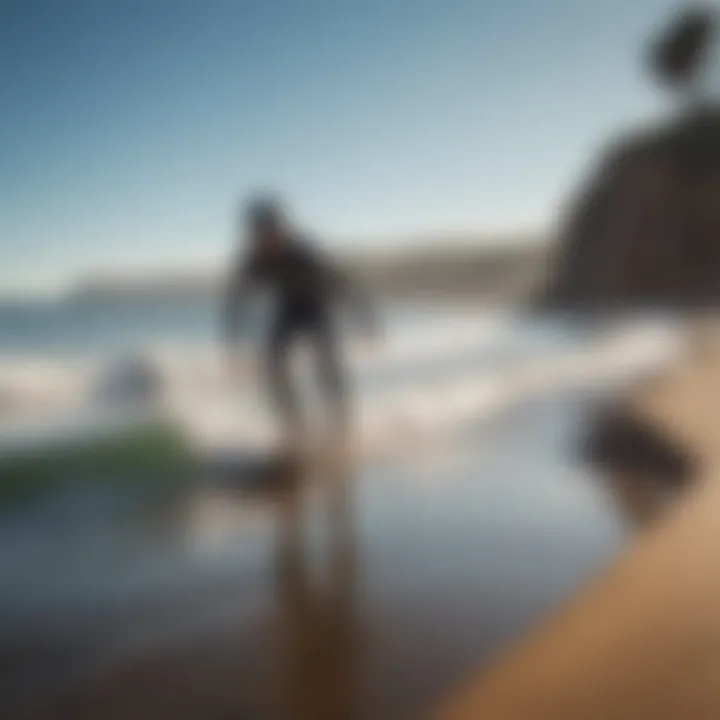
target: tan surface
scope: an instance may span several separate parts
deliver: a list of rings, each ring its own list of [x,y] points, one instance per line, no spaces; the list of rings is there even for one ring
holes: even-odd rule
[[[694,450],[701,463],[701,476],[692,490],[657,526],[643,534],[632,548],[602,578],[488,672],[470,680],[466,689],[450,700],[439,716],[451,720],[474,718],[550,720],[608,718],[699,719],[720,717],[720,498],[720,370],[718,343],[704,327],[685,359],[660,378],[647,383],[628,400],[634,410],[669,430],[676,439]]]

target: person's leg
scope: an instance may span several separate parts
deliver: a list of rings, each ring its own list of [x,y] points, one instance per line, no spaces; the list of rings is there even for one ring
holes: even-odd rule
[[[291,370],[291,355],[292,343],[295,333],[292,323],[287,318],[279,317],[271,330],[267,354],[267,376],[270,394],[281,422],[284,442],[287,447],[296,447],[302,431],[302,423],[295,390],[292,383]]]
[[[344,438],[348,433],[350,424],[349,409],[349,402],[345,369],[341,350],[337,336],[330,321],[323,319],[315,325],[313,335],[314,347],[317,359],[317,365],[320,388],[323,394],[329,416],[329,421],[334,431]]]

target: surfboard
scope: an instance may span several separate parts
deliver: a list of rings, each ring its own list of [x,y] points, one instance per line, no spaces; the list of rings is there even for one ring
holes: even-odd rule
[[[358,446],[347,443],[306,442],[300,447],[289,450],[280,448],[260,451],[252,451],[241,448],[217,452],[206,458],[203,469],[204,475],[211,484],[226,488],[255,494],[290,489],[312,476],[327,475],[331,476],[348,470],[349,465],[358,457]]]

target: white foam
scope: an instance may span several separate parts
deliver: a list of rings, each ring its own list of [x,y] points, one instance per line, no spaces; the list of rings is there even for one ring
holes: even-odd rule
[[[359,392],[357,399],[357,420],[359,441],[363,454],[373,455],[407,449],[408,444],[439,442],[471,423],[487,418],[508,405],[556,389],[591,383],[617,381],[665,362],[677,347],[673,334],[663,331],[631,331],[585,346],[540,359],[529,354],[510,366],[480,373],[470,366],[464,373],[450,373],[429,382],[421,377],[395,383],[376,392]],[[248,397],[239,390],[235,396],[227,391],[212,404],[207,396],[200,400],[201,406],[191,404],[179,411],[187,420],[200,444],[208,448],[230,445],[252,446],[265,445],[273,441],[272,419],[257,397]]]
[[[674,333],[661,326],[631,329],[592,343],[558,348],[553,352],[537,352],[517,342],[523,333],[504,315],[481,314],[430,318],[423,325],[393,333],[384,344],[370,349],[350,346],[350,359],[356,381],[357,426],[362,453],[381,454],[416,444],[439,442],[471,423],[486,418],[513,402],[569,384],[625,375],[661,360],[676,347]],[[263,398],[263,384],[255,354],[246,353],[244,375],[232,381],[216,348],[197,349],[184,352],[156,349],[151,353],[162,372],[167,386],[167,399],[172,412],[183,421],[200,447],[208,451],[229,446],[262,447],[274,441],[274,422]],[[36,395],[54,399],[54,413],[60,408],[80,416],[99,368],[94,363],[0,362],[0,385],[9,378],[16,390],[21,376]],[[492,353],[507,347],[506,363],[483,369],[483,352]],[[73,425],[67,421],[55,420],[42,427]]]

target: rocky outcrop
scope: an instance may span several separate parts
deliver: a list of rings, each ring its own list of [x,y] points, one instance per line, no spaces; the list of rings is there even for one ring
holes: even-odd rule
[[[720,107],[698,93],[703,86],[716,22],[716,14],[706,9],[691,9],[681,14],[651,47],[650,60],[655,79],[678,92],[685,108],[678,119],[656,130],[621,139],[604,156],[595,172],[573,203],[564,222],[550,266],[550,277],[540,302],[543,307],[568,310],[623,310],[641,308],[713,307],[720,304]]]
[[[720,305],[720,109],[708,108],[694,113],[656,132],[625,140],[608,153],[567,216],[551,264],[551,276],[540,301],[546,307],[571,310],[700,307]]]

